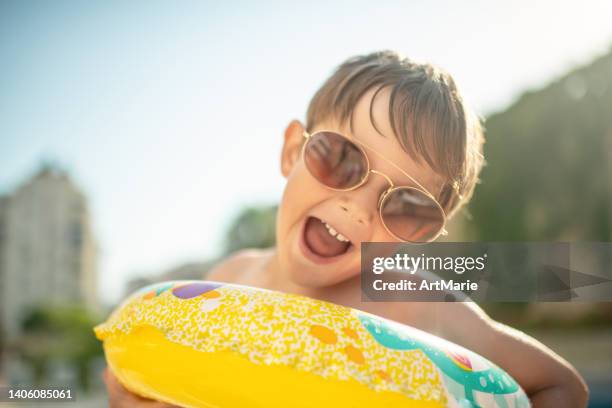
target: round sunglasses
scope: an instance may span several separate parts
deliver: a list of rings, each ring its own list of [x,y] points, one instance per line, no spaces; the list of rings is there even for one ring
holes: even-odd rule
[[[319,131],[311,135],[305,131],[303,136],[307,139],[302,148],[302,155],[307,169],[314,178],[329,189],[337,191],[350,191],[358,188],[366,182],[371,173],[384,177],[390,185],[379,197],[377,206],[382,224],[389,233],[397,239],[404,242],[421,243],[433,241],[440,235],[445,233],[446,215],[438,201],[413,178],[395,165],[394,166],[420,187],[395,186],[389,177],[380,171],[371,169],[368,157],[364,151],[364,147],[379,155],[379,153],[359,142],[350,139],[338,133],[330,131]]]

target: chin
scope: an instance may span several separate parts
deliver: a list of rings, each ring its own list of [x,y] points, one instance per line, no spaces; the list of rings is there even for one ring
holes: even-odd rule
[[[284,272],[286,277],[294,284],[303,287],[315,289],[333,285],[344,280],[342,274],[338,274],[338,270],[332,266],[322,267],[309,264],[299,252],[294,250],[293,246],[285,247],[278,246],[279,254],[279,261],[280,267]],[[284,242],[290,242],[288,239]]]
[[[317,270],[298,268],[291,268],[288,275],[294,284],[304,287],[316,289],[331,286],[340,283],[346,279],[341,276],[335,276],[332,270]]]
[[[293,283],[303,287],[312,288],[321,288],[335,285],[352,278],[358,275],[360,270],[360,261],[358,248],[352,247],[345,253],[338,257],[324,258],[312,253],[304,241],[304,221],[292,232],[294,232],[285,242],[291,243],[288,247],[284,249],[287,256],[283,266],[287,271],[287,275]]]

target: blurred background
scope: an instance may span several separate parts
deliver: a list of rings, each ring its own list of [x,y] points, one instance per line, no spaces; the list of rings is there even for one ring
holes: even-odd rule
[[[284,128],[292,118],[303,119],[309,99],[336,66],[352,55],[393,48],[413,59],[431,61],[450,71],[477,112],[486,119],[488,163],[471,204],[453,220],[448,240],[611,241],[612,230],[612,3],[605,1],[419,2],[316,1],[291,5],[286,2],[121,1],[20,1],[0,0],[0,384],[72,385],[78,389],[79,406],[107,406],[99,371],[104,367],[101,349],[90,331],[122,298],[136,288],[158,280],[201,278],[217,260],[240,248],[274,245],[274,217],[284,184],[278,164]],[[592,391],[591,407],[612,407],[612,304],[483,304],[493,317],[528,332],[574,364],[587,380]]]

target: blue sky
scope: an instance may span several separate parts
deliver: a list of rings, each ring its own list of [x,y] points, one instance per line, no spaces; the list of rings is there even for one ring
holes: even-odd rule
[[[277,202],[284,188],[278,161],[284,127],[291,118],[303,119],[309,98],[335,66],[351,55],[392,48],[416,59],[434,62],[450,71],[480,115],[503,108],[525,90],[540,87],[577,64],[581,64],[606,51],[612,42],[612,3],[605,1],[558,2],[554,1],[460,2],[315,1],[307,2],[101,1],[3,1],[0,7],[0,192],[11,191],[35,170],[42,159],[54,159],[68,169],[89,198],[96,236],[100,245],[100,295],[105,302],[117,301],[130,277],[157,273],[180,263],[217,255],[222,243],[222,235],[232,217],[245,205]]]

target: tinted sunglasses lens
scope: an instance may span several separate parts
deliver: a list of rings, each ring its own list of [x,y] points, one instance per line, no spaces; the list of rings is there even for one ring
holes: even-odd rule
[[[367,173],[367,159],[361,150],[352,142],[346,138],[338,134],[331,132],[320,132],[311,136],[306,143],[304,154],[304,158],[306,166],[310,173],[320,182],[330,188],[341,190],[349,189],[359,185]]]
[[[423,192],[412,188],[398,188],[391,191],[385,198],[382,204],[381,211],[382,219],[386,226],[391,232],[404,241],[415,242],[427,242],[432,240],[439,234],[443,227],[444,219],[443,211],[434,200]]]

